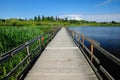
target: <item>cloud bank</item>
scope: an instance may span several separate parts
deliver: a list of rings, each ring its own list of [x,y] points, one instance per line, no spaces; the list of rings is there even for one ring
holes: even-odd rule
[[[102,15],[62,15],[58,16],[58,17],[63,19],[68,18],[68,20],[86,20],[91,21],[104,22],[104,21],[107,22],[113,21],[120,22],[120,14],[104,14]]]

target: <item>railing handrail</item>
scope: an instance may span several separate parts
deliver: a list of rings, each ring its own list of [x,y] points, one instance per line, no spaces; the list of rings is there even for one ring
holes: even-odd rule
[[[103,75],[104,73],[106,77],[110,80],[114,80],[114,79],[107,71],[100,63],[100,61],[93,53],[93,48],[95,48],[104,55],[119,66],[120,66],[120,59],[116,57],[106,50],[101,47],[99,42],[96,41],[87,37],[82,34],[78,33],[67,28],[68,32],[72,37],[75,42],[80,49],[82,49],[82,51],[84,51],[83,49],[84,49],[88,52],[91,57],[91,59],[89,59],[85,52],[84,52],[85,54],[85,58],[86,56],[89,60],[87,61],[90,63],[98,77],[99,77],[100,80],[102,80],[102,78],[99,74],[95,67],[96,66],[93,66],[92,60],[94,59],[99,66],[99,68],[103,73]],[[90,51],[86,46],[85,44],[84,46],[84,40],[86,40],[90,43],[91,49]],[[81,41],[80,39],[80,35],[82,39]],[[82,47],[79,46],[82,45]],[[77,37],[77,41],[76,39]]]
[[[55,31],[54,29],[39,36],[24,43],[20,45],[15,48],[8,51],[9,52],[4,53],[1,55],[0,56],[0,64],[4,63],[4,62],[12,57],[16,54],[19,54],[17,53],[23,50],[23,49],[27,49],[27,51],[29,51],[29,46],[36,42],[37,40],[39,42],[41,39],[42,43],[40,44],[38,44],[38,46],[34,48],[32,52],[27,52],[29,54],[25,57],[24,57],[22,61],[17,65],[8,73],[6,75],[3,79],[4,80],[8,80],[8,79],[17,69],[18,68],[24,63],[25,63],[26,60],[29,60],[27,67],[26,65],[24,68],[26,69],[29,65],[32,65],[30,64],[32,61],[33,63],[34,57],[33,60],[31,60],[30,59],[29,61],[30,57],[36,50],[38,50],[37,52],[38,53],[35,57],[35,58],[39,55],[40,55],[43,50],[45,47],[46,46],[44,42],[46,41],[46,39],[48,40],[48,42],[53,38],[60,29],[61,28],[57,28]],[[44,37],[45,35],[49,35],[48,38],[46,38],[45,40]],[[22,74],[25,74],[23,73],[24,71],[23,69],[21,74],[20,72],[19,78]],[[41,48],[41,45],[44,44],[44,48],[41,49],[39,48]],[[40,49],[39,51],[38,49]]]
[[[100,45],[101,44],[97,41],[93,39],[86,36],[84,36],[84,35],[74,31],[70,30],[71,31],[74,33],[84,37],[88,42],[93,42],[91,41],[95,42],[92,44],[96,45]]]

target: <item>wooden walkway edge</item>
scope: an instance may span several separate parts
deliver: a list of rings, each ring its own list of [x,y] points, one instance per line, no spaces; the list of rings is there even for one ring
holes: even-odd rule
[[[72,39],[67,32],[68,31],[64,28],[62,28],[53,39],[48,45],[43,52],[39,58],[36,62],[32,69],[31,69],[25,78],[25,80],[98,80],[95,74],[85,58],[82,53],[79,49],[75,44]]]

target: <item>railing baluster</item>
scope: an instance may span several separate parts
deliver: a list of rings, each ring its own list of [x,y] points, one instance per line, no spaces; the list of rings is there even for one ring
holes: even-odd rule
[[[84,35],[82,35],[82,42],[84,45]],[[82,46],[83,48],[85,47],[83,46]]]
[[[78,47],[80,47],[80,34],[76,34],[78,35]]]
[[[42,42],[43,46],[45,46],[44,37],[43,35],[42,37]]]
[[[74,32],[72,30],[72,38],[74,36]]]
[[[30,53],[29,46],[26,46],[27,55],[31,54]],[[30,56],[27,61],[28,64],[30,60]],[[28,43],[29,42],[25,43],[28,44]]]
[[[90,50],[91,48],[91,62],[93,61],[93,57],[94,53],[93,55],[94,48],[94,44],[93,46],[94,41],[91,41]]]
[[[38,38],[38,43],[40,47],[40,51],[41,49],[41,45],[40,38]]]

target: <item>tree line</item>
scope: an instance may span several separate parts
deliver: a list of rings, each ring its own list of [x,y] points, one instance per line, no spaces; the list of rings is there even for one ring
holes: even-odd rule
[[[39,16],[34,16],[34,18],[28,19],[15,18],[5,19],[0,19],[0,26],[40,26],[44,25],[51,26],[78,26],[83,25],[98,26],[107,26],[114,25],[112,26],[116,25],[120,26],[120,22],[110,21],[112,22],[99,22],[93,21],[79,20],[68,20],[68,18],[65,18],[63,19],[56,16],[56,17],[50,16],[46,16],[42,15],[44,16],[37,15]]]

